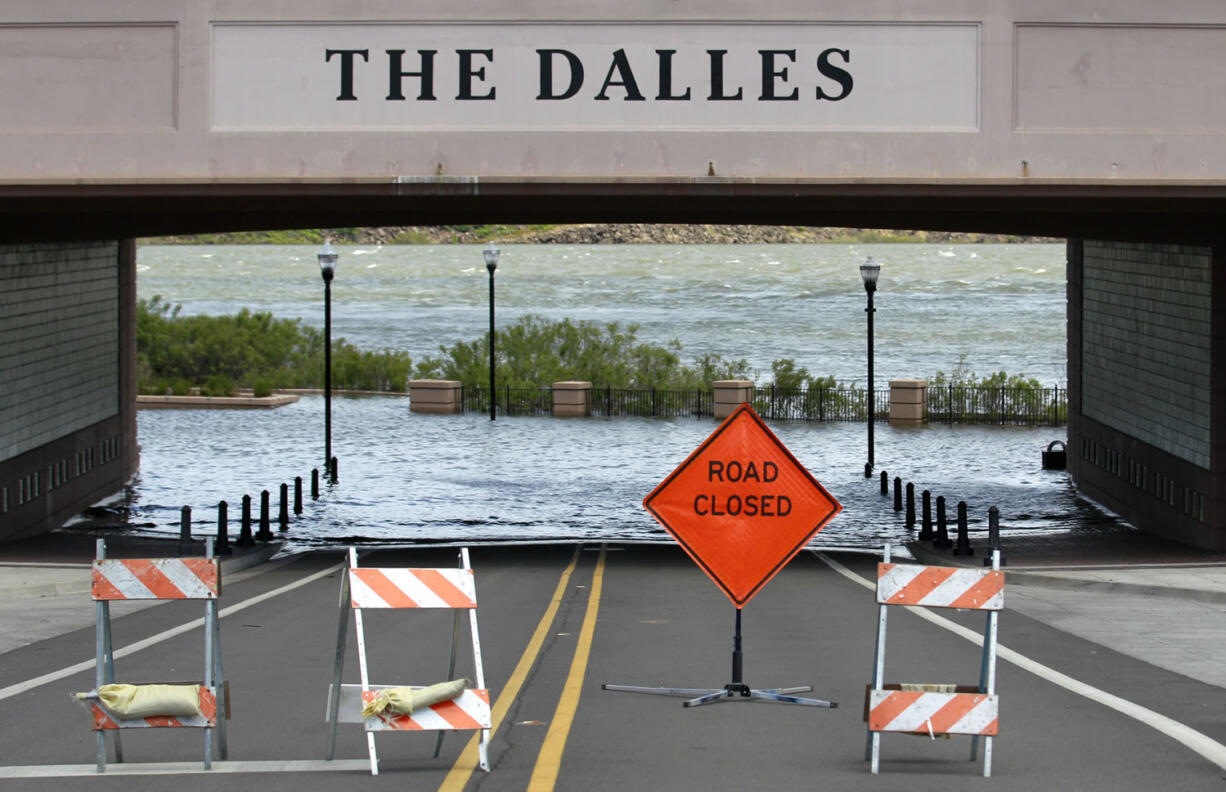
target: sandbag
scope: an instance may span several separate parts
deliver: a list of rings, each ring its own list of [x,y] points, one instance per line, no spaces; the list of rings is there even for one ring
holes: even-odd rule
[[[376,695],[362,708],[362,717],[369,717],[385,712],[396,715],[407,715],[416,710],[435,704],[454,699],[471,685],[468,679],[458,679],[453,681],[442,682],[419,688],[403,687],[387,688],[377,691]]]
[[[158,716],[183,717],[200,715],[199,687],[195,685],[178,685],[156,684],[139,685],[125,684],[106,684],[98,688],[97,697],[101,705],[112,715],[122,720],[127,720]]]

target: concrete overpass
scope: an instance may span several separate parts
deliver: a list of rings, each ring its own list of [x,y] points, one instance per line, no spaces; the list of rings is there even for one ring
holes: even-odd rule
[[[745,222],[1003,232],[1069,237],[1070,458],[1077,485],[1142,527],[1207,547],[1226,547],[1226,365],[1220,350],[1226,335],[1226,7],[1212,0],[1176,0],[1162,4],[1122,0],[937,0],[909,6],[883,0],[743,3],[636,0],[597,10],[562,1],[494,2],[459,10],[449,2],[218,0],[13,0],[0,9],[0,164],[0,536],[44,530],[135,470],[132,340],[135,236],[285,227],[498,222]]]

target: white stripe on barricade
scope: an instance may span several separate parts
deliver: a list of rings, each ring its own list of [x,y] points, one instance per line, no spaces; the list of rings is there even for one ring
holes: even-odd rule
[[[922,566],[881,563],[878,570],[877,602],[882,604],[990,610],[1003,609],[1003,573],[997,570]]]
[[[885,690],[872,690],[869,701],[869,729],[878,732],[901,732],[931,734],[997,735],[998,697],[984,694],[920,692]]]
[[[220,593],[220,569],[217,559],[195,558],[155,558],[151,559],[98,559],[94,561],[92,595],[94,600],[154,599],[216,599]]]

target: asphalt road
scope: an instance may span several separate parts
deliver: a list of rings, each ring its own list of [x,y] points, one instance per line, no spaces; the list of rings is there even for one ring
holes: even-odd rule
[[[814,697],[839,702],[837,710],[735,700],[684,709],[682,699],[601,690],[601,683],[719,688],[730,681],[735,610],[727,598],[675,547],[556,545],[473,549],[482,654],[495,717],[490,773],[472,769],[471,732],[448,733],[434,759],[435,733],[379,735],[380,776],[370,776],[361,728],[342,725],[334,764],[326,764],[325,698],[336,654],[340,553],[312,554],[225,586],[222,602],[222,650],[234,709],[228,727],[229,759],[202,773],[203,738],[196,729],[125,730],[125,763],[94,774],[95,741],[85,713],[68,694],[93,687],[94,630],[80,629],[0,654],[0,787],[6,790],[158,788],[296,790],[351,788],[524,790],[967,789],[1222,789],[1226,771],[1188,746],[1189,737],[1171,734],[1171,722],[1191,728],[1213,743],[1226,742],[1226,691],[1054,629],[1009,607],[1001,614],[998,686],[1001,714],[991,780],[982,779],[982,764],[968,761],[970,739],[883,735],[881,775],[871,776],[864,758],[863,692],[871,678],[877,609],[871,590],[812,553],[798,555],[743,611],[744,681],[755,688],[812,684]],[[153,644],[116,660],[119,681],[146,682],[197,678],[204,662],[201,629],[160,637],[203,614],[200,604],[175,602],[125,614],[121,603],[113,607],[116,648],[153,640]],[[425,684],[445,678],[452,618],[449,611],[365,611],[369,658],[374,682]],[[964,637],[902,608],[890,612],[886,681],[977,683],[981,650]],[[1046,668],[1170,719],[1156,726],[1054,683]],[[363,566],[454,566],[454,550],[383,551],[363,558]],[[845,555],[832,560],[865,582],[873,575],[874,558]],[[984,614],[940,611],[946,622],[982,632]],[[346,643],[345,681],[358,681],[352,622]]]

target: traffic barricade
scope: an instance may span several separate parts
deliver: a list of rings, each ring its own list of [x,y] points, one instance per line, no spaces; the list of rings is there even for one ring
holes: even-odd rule
[[[485,686],[478,629],[475,582],[467,548],[460,549],[460,565],[455,568],[397,568],[359,567],[355,548],[350,547],[348,569],[342,577],[336,661],[328,698],[327,719],[330,727],[326,760],[333,760],[338,722],[361,723],[365,729],[372,776],[379,773],[374,736],[377,731],[439,731],[433,755],[437,756],[446,730],[481,730],[479,762],[482,769],[489,771],[488,748],[491,715],[489,692]],[[367,608],[410,609],[428,608],[455,609],[447,681],[428,685],[382,685],[370,683],[362,610]],[[466,679],[454,679],[462,610],[468,610],[473,666],[473,685]],[[341,684],[350,609],[353,613],[361,684]]]
[[[970,761],[976,761],[980,737],[984,739],[984,777],[990,777],[993,741],[998,732],[998,698],[995,692],[998,612],[1003,608],[1004,576],[1000,569],[999,550],[993,552],[991,569],[927,566],[891,563],[888,543],[878,570],[876,594],[879,610],[873,681],[866,695],[865,718],[869,726],[865,759],[870,761],[873,775],[879,771],[880,741],[882,732],[898,732],[925,735],[972,735]],[[976,686],[920,683],[910,684],[887,684],[883,682],[888,607],[897,605],[987,611],[979,682]]]
[[[116,762],[124,762],[119,729],[196,727],[204,730],[204,768],[212,769],[212,734],[216,730],[219,759],[227,756],[225,721],[229,716],[228,687],[224,679],[221,657],[217,601],[221,593],[221,569],[214,555],[212,538],[207,538],[205,558],[106,559],[105,540],[98,539],[92,571],[91,595],[96,604],[96,669],[94,690],[73,696],[89,709],[97,743],[97,771],[105,772],[106,760],[105,734],[111,733]],[[204,600],[204,678],[199,682],[116,684],[110,612],[110,602],[126,601],[169,600]]]

